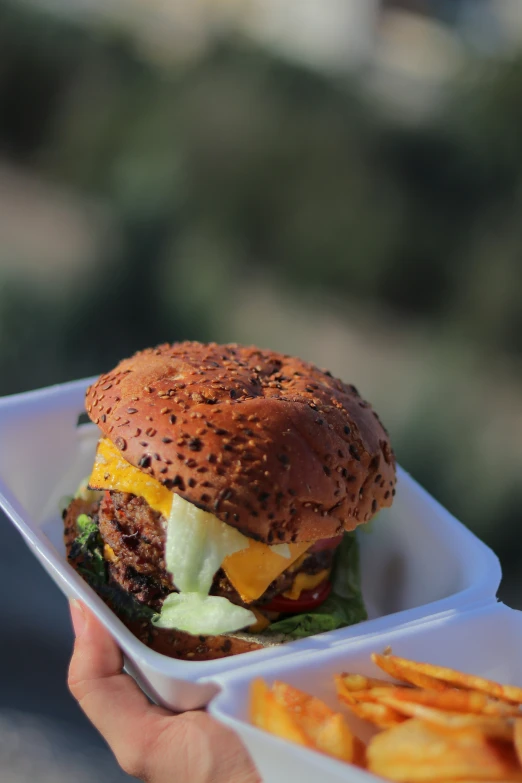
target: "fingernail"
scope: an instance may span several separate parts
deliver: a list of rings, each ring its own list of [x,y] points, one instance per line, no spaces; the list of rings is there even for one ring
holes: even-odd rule
[[[85,627],[86,619],[82,604],[78,600],[74,599],[70,603],[71,612],[71,616],[74,632],[77,639],[82,633]]]

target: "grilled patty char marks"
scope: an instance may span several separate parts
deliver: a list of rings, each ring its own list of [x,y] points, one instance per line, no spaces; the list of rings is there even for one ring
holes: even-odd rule
[[[69,507],[65,529],[71,531],[80,512],[97,516],[102,539],[111,549],[114,555],[108,563],[110,578],[142,602],[158,611],[165,596],[176,589],[165,568],[164,551],[166,535],[162,522],[162,515],[152,509],[143,498],[128,493],[106,491],[99,505],[90,503],[88,512],[76,504]],[[245,604],[221,568],[216,572],[210,594],[227,597],[232,603],[243,606],[262,606],[274,597],[290,588],[297,572],[314,574],[331,566],[333,558],[332,549],[311,554],[302,560],[296,568],[284,572],[271,583],[261,598],[251,604]]]

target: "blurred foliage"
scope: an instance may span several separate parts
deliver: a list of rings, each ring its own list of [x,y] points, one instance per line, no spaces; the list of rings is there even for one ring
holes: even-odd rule
[[[101,371],[138,348],[170,339],[219,337],[220,316],[241,282],[263,274],[311,295],[326,293],[343,302],[349,319],[349,302],[368,303],[408,320],[411,330],[428,328],[436,346],[466,340],[484,360],[501,355],[522,356],[522,102],[522,60],[494,64],[471,61],[431,122],[413,126],[378,110],[353,81],[328,78],[283,61],[236,40],[219,41],[200,61],[160,67],[140,59],[132,43],[116,29],[84,29],[18,5],[0,4],[0,155],[108,207],[119,239],[73,291],[58,288],[51,299],[31,286],[0,276],[0,394]],[[441,427],[446,408],[435,390],[412,413],[408,426],[396,436],[400,460],[441,499],[499,550],[508,569],[520,555],[510,544],[515,516],[522,505],[522,491],[514,476],[470,506],[487,454],[473,461],[467,421]]]

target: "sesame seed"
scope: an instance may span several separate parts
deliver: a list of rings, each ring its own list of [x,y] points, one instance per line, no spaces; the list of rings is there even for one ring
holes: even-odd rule
[[[106,383],[102,388],[102,390],[110,390],[108,389],[112,388],[112,383]]]
[[[354,444],[350,444],[349,449],[350,453],[355,460],[360,461],[360,455],[357,449]]]
[[[127,408],[127,414],[132,414],[137,413],[137,408],[131,407]]]
[[[172,482],[172,487],[177,487],[182,491],[184,491],[185,487],[184,481],[182,477],[178,475],[176,475]]]

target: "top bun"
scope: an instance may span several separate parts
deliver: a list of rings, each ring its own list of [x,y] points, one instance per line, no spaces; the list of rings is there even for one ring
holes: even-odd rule
[[[253,347],[185,342],[140,351],[100,378],[87,390],[86,405],[90,417],[116,446],[125,460],[159,480],[174,492],[252,538],[269,544],[308,541],[331,537],[369,520],[381,507],[391,505],[395,482],[395,461],[387,433],[372,408],[359,395],[355,387],[348,385],[300,359]]]

